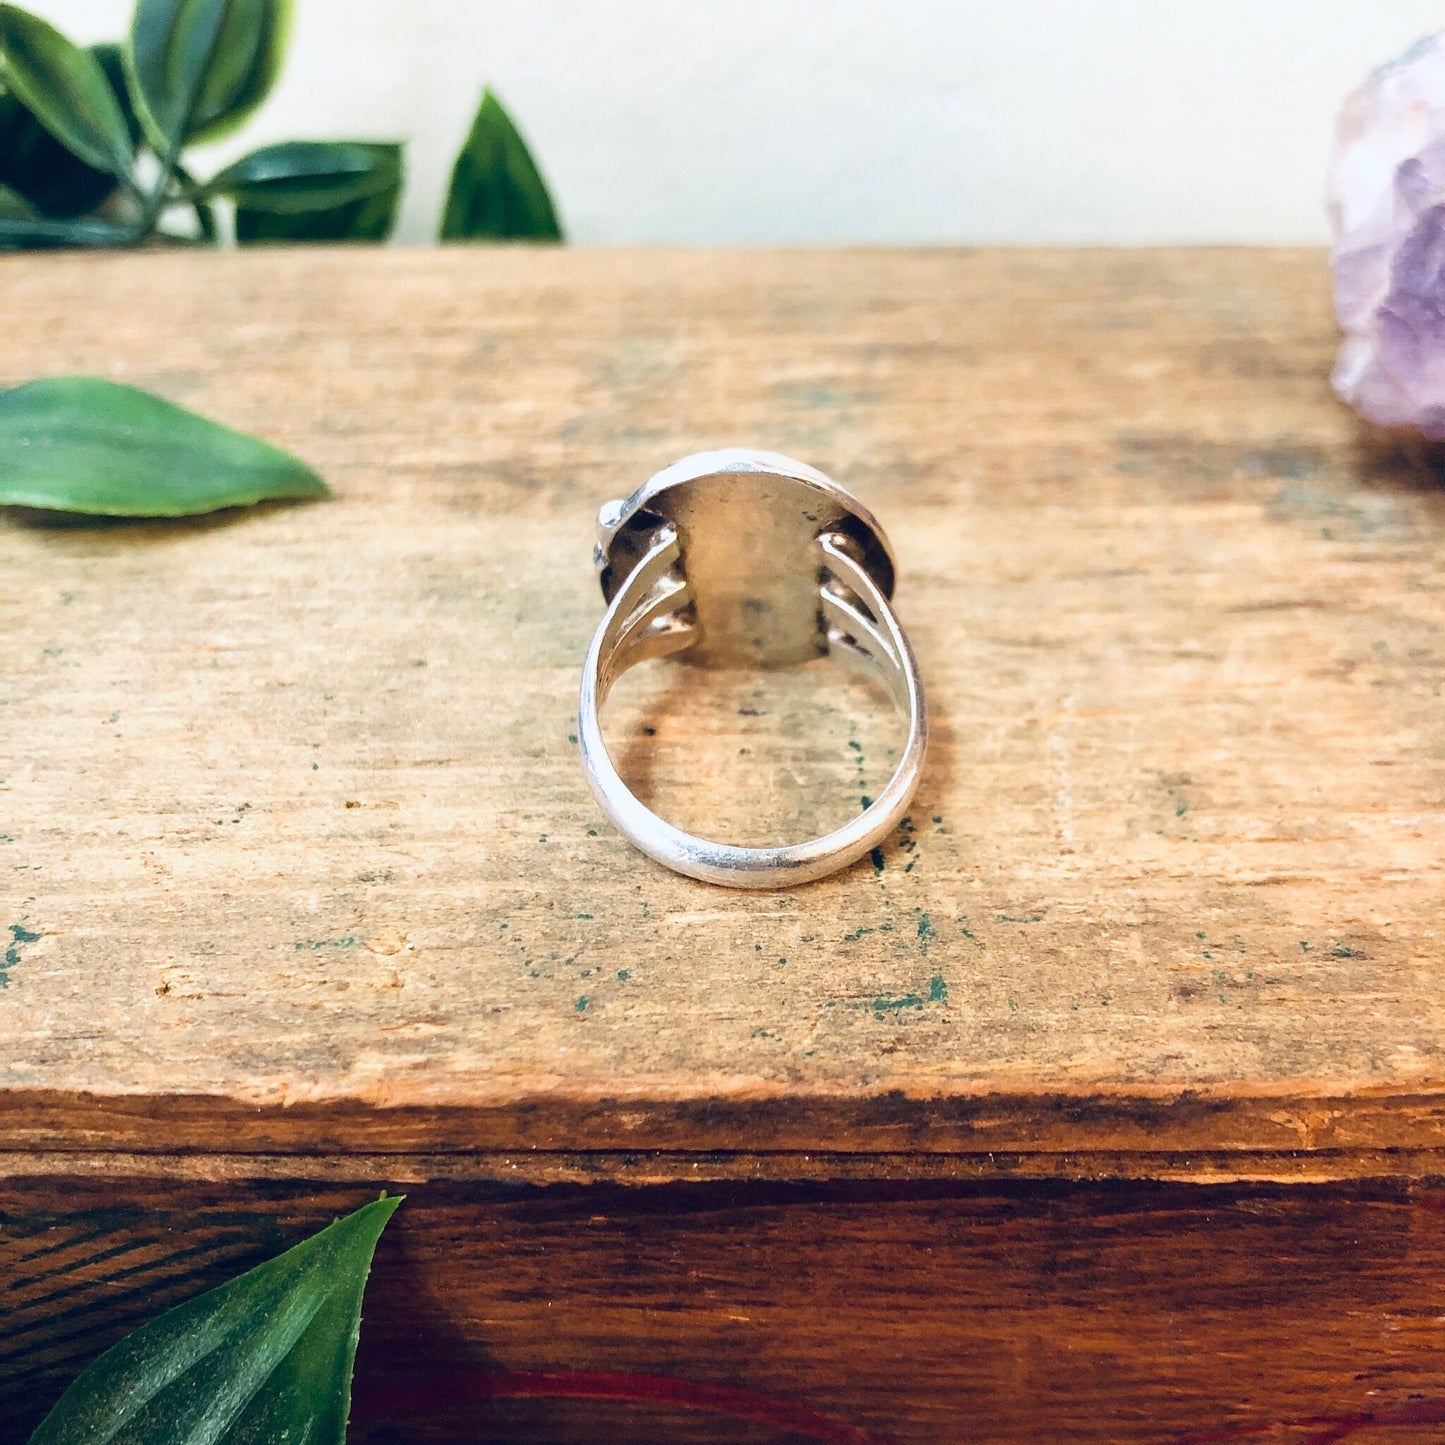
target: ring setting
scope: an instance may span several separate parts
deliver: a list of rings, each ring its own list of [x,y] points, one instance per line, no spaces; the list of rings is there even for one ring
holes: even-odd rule
[[[840,870],[882,842],[900,820],[918,782],[927,742],[925,700],[916,657],[891,602],[895,576],[893,553],[875,516],[841,486],[812,467],[772,452],[732,449],[691,455],[655,474],[626,500],[605,503],[599,513],[595,559],[607,608],[584,662],[579,704],[579,742],[584,769],[597,800],[622,833],[644,853],[680,873],[715,884],[746,888],[785,888]],[[817,839],[774,847],[742,847],[699,838],[666,822],[642,803],[619,776],[603,741],[600,713],[612,686],[625,671],[643,660],[670,655],[700,666],[775,668],[827,655],[886,687],[908,722],[908,735],[894,773],[876,799],[845,825]]]

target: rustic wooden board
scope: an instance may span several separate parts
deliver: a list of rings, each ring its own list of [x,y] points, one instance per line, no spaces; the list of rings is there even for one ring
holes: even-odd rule
[[[141,384],[297,450],[333,481],[334,501],[186,525],[60,528],[0,520],[0,1138],[14,1172],[39,1153],[192,1156],[221,1178],[239,1156],[446,1156],[504,1174],[512,1152],[677,1151],[676,1173],[727,1150],[751,1173],[761,1151],[826,1151],[971,1154],[983,1168],[1188,1174],[1196,1151],[1206,1175],[1370,1173],[1379,1150],[1417,1150],[1406,1172],[1438,1172],[1445,1142],[1441,904],[1445,903],[1444,490],[1356,428],[1326,387],[1334,339],[1321,258],[1315,251],[738,253],[458,251],[10,258],[0,261],[0,381],[86,370]],[[589,558],[594,508],[684,452],[728,443],[775,447],[829,470],[879,512],[901,559],[899,600],[930,686],[936,740],[910,823],[875,860],[794,893],[742,897],[661,872],[613,835],[586,792],[571,735],[577,668],[601,606]],[[613,731],[634,778],[678,817],[747,840],[841,815],[885,777],[893,734],[871,695],[817,668],[757,680],[659,665],[621,700]]]

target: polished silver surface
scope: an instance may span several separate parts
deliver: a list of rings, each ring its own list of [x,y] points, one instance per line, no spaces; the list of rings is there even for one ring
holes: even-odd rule
[[[917,661],[890,602],[894,581],[893,555],[877,521],[864,506],[824,474],[776,453],[729,449],[690,456],[658,473],[626,500],[605,503],[599,512],[596,560],[608,607],[584,663],[579,712],[579,739],[584,767],[598,800],[622,832],[649,856],[688,876],[734,887],[775,888],[806,882],[842,868],[879,844],[899,821],[916,786],[926,746],[926,714]],[[841,828],[812,841],[776,847],[742,847],[703,840],[668,824],[639,801],[616,772],[602,738],[600,711],[615,680],[636,662],[673,653],[699,665],[777,667],[827,654],[885,685],[908,720],[908,739],[893,777],[868,808]]]

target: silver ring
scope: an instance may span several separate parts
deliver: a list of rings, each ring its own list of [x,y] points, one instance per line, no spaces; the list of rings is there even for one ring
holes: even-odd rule
[[[593,793],[619,830],[644,853],[680,873],[713,883],[746,888],[781,888],[813,880],[844,867],[880,844],[901,819],[920,777],[927,735],[924,695],[916,657],[891,603],[895,569],[891,550],[875,517],[843,488],[811,467],[774,453],[733,449],[692,455],[657,473],[625,501],[605,503],[599,513],[595,558],[608,607],[588,651],[582,674],[579,714],[580,753]],[[698,665],[779,667],[826,654],[885,685],[908,720],[908,738],[894,773],[877,798],[849,823],[812,841],[776,847],[737,847],[692,836],[657,816],[629,790],[606,753],[599,712],[617,678],[641,660],[675,653]]]

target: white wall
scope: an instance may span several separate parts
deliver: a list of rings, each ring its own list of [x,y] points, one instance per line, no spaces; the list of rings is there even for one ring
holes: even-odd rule
[[[298,0],[290,63],[278,89],[240,143],[216,150],[215,163],[264,140],[347,136],[408,139],[411,175],[399,236],[413,242],[433,234],[448,171],[484,81],[492,82],[532,143],[575,241],[721,243],[1314,241],[1323,238],[1322,171],[1338,99],[1372,67],[1445,20],[1437,0],[318,0]],[[129,20],[129,0],[31,0],[32,6],[82,41],[120,35]]]

